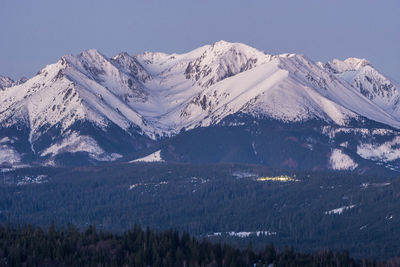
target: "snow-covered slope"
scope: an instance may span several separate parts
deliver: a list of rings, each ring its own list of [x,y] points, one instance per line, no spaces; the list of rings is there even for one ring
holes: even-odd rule
[[[114,125],[131,135],[133,130],[140,133],[148,129],[141,115],[134,111],[129,105],[129,101],[144,101],[146,94],[141,90],[139,82],[133,80],[137,76],[131,76],[115,67],[110,61],[95,50],[88,50],[77,56],[68,55],[63,57],[56,63],[45,67],[35,77],[20,85],[12,87],[0,93],[0,123],[3,128],[11,127],[17,124],[23,124],[30,129],[29,138],[33,152],[41,156],[54,155],[67,152],[87,152],[93,158],[97,160],[103,159],[105,160],[117,158],[113,156],[107,156],[94,139],[86,134],[81,133],[81,129],[75,129],[77,124],[81,125],[86,122],[103,131]],[[42,140],[44,136],[46,140],[45,144]]]
[[[212,45],[207,45],[184,54],[175,54],[169,55],[161,53],[153,53],[147,52],[141,55],[134,56],[151,74],[153,79],[146,81],[145,85],[150,97],[146,103],[135,103],[134,108],[142,114],[166,135],[170,135],[179,132],[181,128],[191,126],[197,125],[206,114],[192,114],[188,117],[185,113],[189,103],[196,101],[200,93],[218,84],[224,80],[237,74],[246,71],[270,61],[271,56],[246,45],[238,43],[229,43],[224,41],[220,41]]]
[[[189,102],[179,113],[180,122],[186,122],[189,129],[198,126],[207,126],[239,111],[259,116],[266,116],[285,121],[303,121],[313,119],[320,119],[341,125],[345,125],[350,120],[361,116],[399,128],[400,123],[387,113],[342,80],[331,75],[303,56],[292,54],[272,56],[268,61],[247,71],[221,81],[205,89]]]
[[[317,120],[329,125],[349,127],[350,122],[370,120],[400,129],[400,120],[396,107],[398,93],[393,81],[389,83],[366,60],[350,59],[342,62],[337,60],[323,64],[314,62],[301,55],[292,54],[270,55],[243,44],[221,41],[211,45],[207,45],[183,54],[170,54],[149,52],[132,56],[123,52],[110,59],[94,49],[82,52],[78,55],[65,55],[57,63],[46,66],[35,77],[0,92],[0,138],[8,137],[9,129],[18,127],[26,129],[31,151],[25,151],[45,160],[49,165],[57,155],[82,153],[95,161],[109,161],[122,158],[132,151],[148,148],[152,142],[179,134],[183,129],[188,130],[217,124],[233,114],[245,114],[257,119],[267,118],[287,123],[295,123]],[[372,80],[370,88],[364,83]],[[26,137],[18,136],[21,142]],[[3,149],[14,149],[8,145]],[[393,105],[389,109],[387,103]]]
[[[255,49],[240,43],[229,43],[224,41],[220,41],[210,46],[203,47],[201,55],[193,60],[189,61],[185,70],[186,79],[194,80],[199,85],[203,87],[208,87],[224,79],[248,70],[265,63],[271,60],[271,56],[263,53]]]
[[[352,158],[345,154],[342,150],[338,149],[334,149],[330,157],[331,168],[335,170],[354,170],[356,167],[357,169],[358,164],[354,162]]]
[[[163,162],[161,155],[161,150],[159,150],[155,152],[144,157],[136,159],[132,161],[130,161],[130,163],[139,162]]]
[[[333,73],[338,77],[348,82],[366,97],[375,103],[386,112],[395,118],[396,120],[400,120],[400,85],[393,81],[377,70],[365,59],[349,58],[343,61],[336,59],[333,60],[324,64],[318,63],[322,67],[328,71]]]

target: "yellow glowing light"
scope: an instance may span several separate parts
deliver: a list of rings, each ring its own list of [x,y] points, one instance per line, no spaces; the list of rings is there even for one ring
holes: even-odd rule
[[[257,181],[270,181],[287,182],[297,182],[301,180],[299,180],[289,176],[283,175],[282,176],[270,177],[263,177],[257,178]]]

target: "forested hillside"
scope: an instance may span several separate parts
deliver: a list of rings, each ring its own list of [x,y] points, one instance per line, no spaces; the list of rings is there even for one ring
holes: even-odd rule
[[[149,229],[143,230],[137,226],[122,234],[113,234],[108,232],[98,231],[93,226],[89,226],[85,231],[81,232],[74,226],[70,225],[58,231],[52,223],[49,228],[44,230],[30,226],[14,229],[0,225],[0,266],[265,266],[271,264],[275,266],[391,266],[390,264],[399,264],[399,261],[391,261],[386,263],[369,260],[355,260],[349,257],[348,252],[336,253],[329,251],[321,251],[313,253],[299,253],[286,247],[281,250],[275,248],[273,244],[267,244],[263,250],[255,251],[250,244],[247,249],[241,250],[225,244],[217,244],[204,240],[200,241],[191,237],[186,233],[181,234],[172,230],[160,232],[155,232]]]
[[[129,230],[136,224],[159,230],[176,229],[181,232],[185,231],[198,238],[207,238],[217,242],[227,242],[244,250],[251,240],[255,249],[262,249],[266,243],[273,243],[280,247],[291,246],[302,252],[317,251],[323,249],[337,251],[347,250],[356,258],[374,258],[383,260],[400,255],[399,237],[400,233],[400,207],[398,202],[400,197],[400,182],[396,177],[384,176],[364,176],[351,173],[325,172],[293,172],[252,165],[221,164],[201,165],[158,163],[149,164],[137,163],[68,169],[40,168],[22,169],[0,173],[0,222],[13,225],[30,225],[47,227],[52,220],[59,228],[70,223],[81,229],[94,224],[98,229],[120,233]],[[282,181],[277,178],[291,178]]]

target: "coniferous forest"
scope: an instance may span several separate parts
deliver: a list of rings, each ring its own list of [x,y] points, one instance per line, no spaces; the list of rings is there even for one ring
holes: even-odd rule
[[[396,266],[396,256],[400,255],[400,222],[399,217],[400,181],[394,176],[369,176],[343,172],[305,172],[274,169],[256,165],[224,164],[201,165],[160,163],[156,164],[120,164],[73,168],[43,168],[11,169],[3,168],[0,174],[0,217],[1,231],[0,242],[0,266],[108,266],[112,265],[143,266],[246,266],[256,263],[283,266],[364,266],[392,264]],[[280,181],[275,177],[288,177],[288,181]],[[151,229],[143,231],[133,225]],[[272,242],[277,250],[271,249]]]
[[[275,248],[273,244],[268,244],[261,250],[255,251],[250,243],[247,249],[240,250],[227,244],[215,243],[205,240],[199,241],[185,233],[181,234],[174,230],[154,232],[148,228],[144,230],[137,226],[130,230],[121,234],[113,234],[109,232],[98,231],[95,227],[89,226],[85,231],[80,231],[75,227],[70,225],[58,231],[52,222],[49,228],[45,230],[28,226],[15,229],[8,227],[0,226],[0,266],[270,266],[317,266],[395,266],[399,261],[380,262],[350,258],[348,252],[336,253],[329,251],[322,251],[311,253],[300,253],[286,247],[281,250]]]

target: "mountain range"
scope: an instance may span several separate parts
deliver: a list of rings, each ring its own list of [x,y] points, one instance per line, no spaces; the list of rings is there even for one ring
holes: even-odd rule
[[[196,163],[211,162],[241,162],[296,169],[327,169],[363,172],[400,171],[400,85],[380,72],[366,59],[349,58],[343,61],[335,59],[326,63],[314,62],[303,55],[293,54],[271,55],[243,44],[221,41],[183,54],[171,54],[147,52],[135,56],[123,52],[109,59],[96,50],[85,51],[77,55],[65,55],[57,62],[42,69],[33,78],[16,81],[0,76],[0,164],[16,166],[27,165],[80,165],[116,161],[144,161],[159,160]]]

